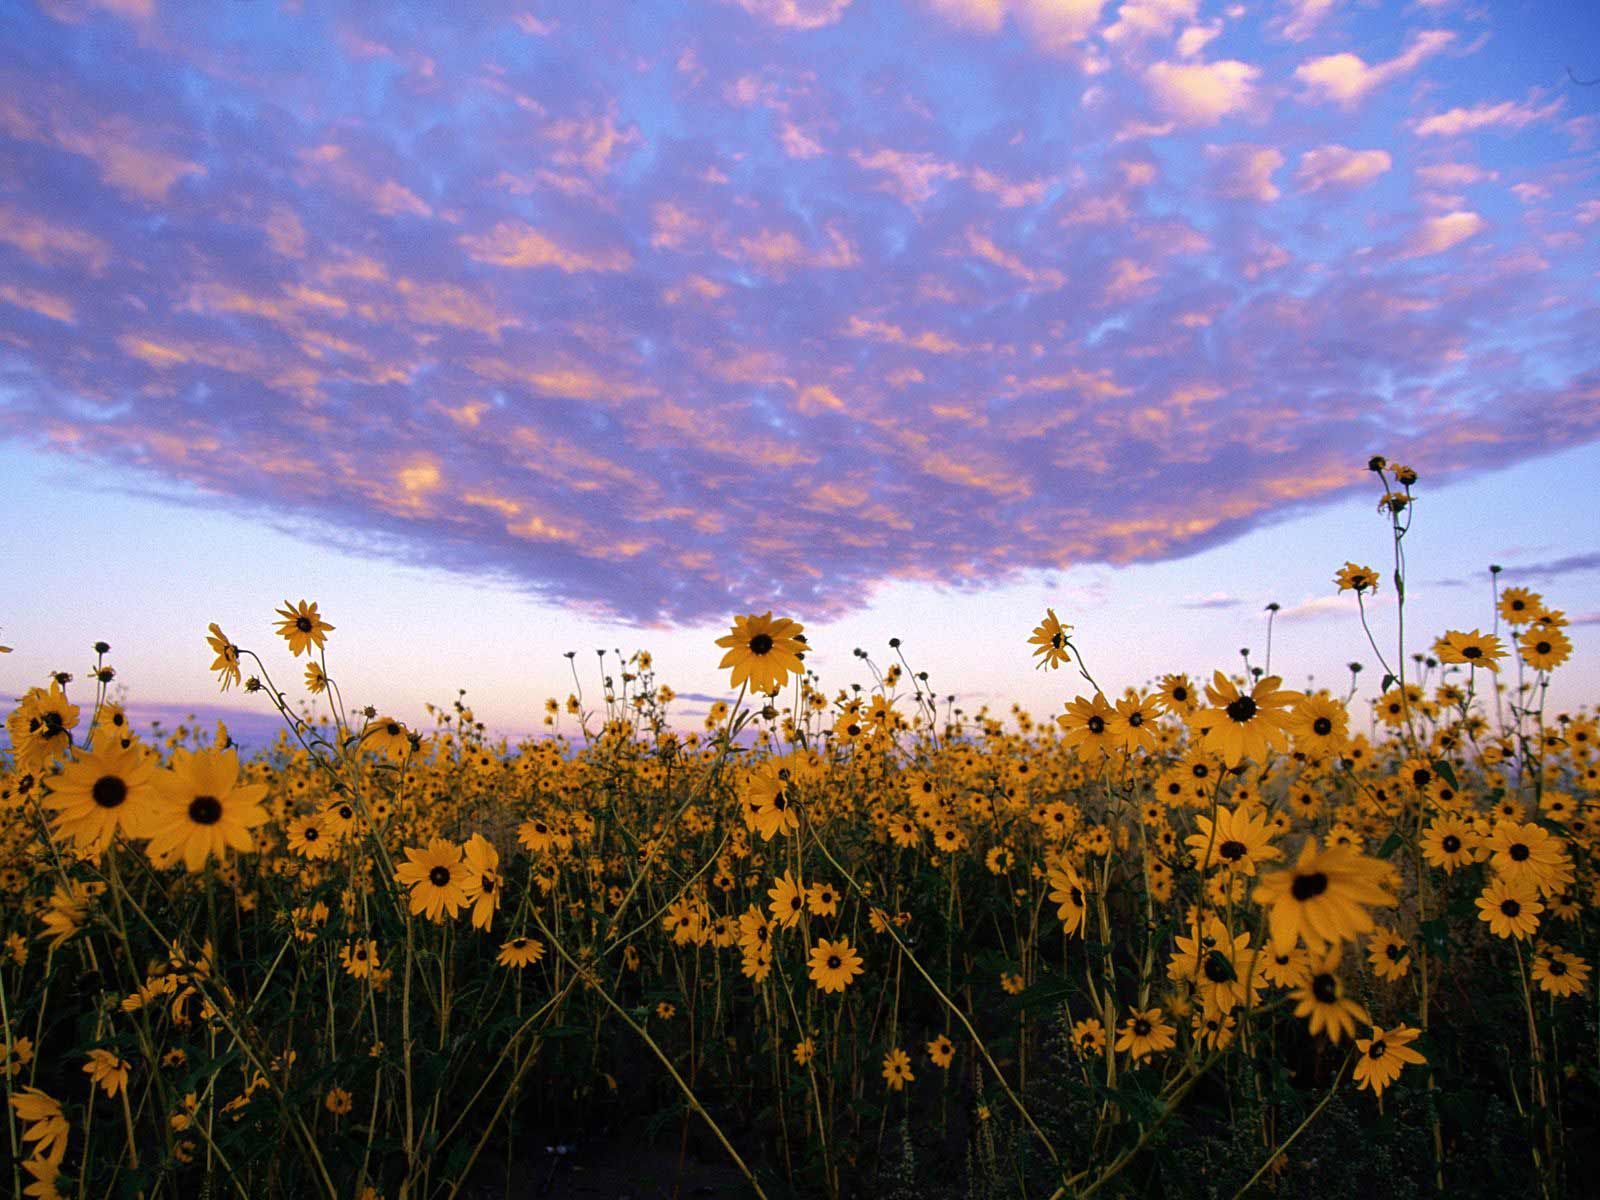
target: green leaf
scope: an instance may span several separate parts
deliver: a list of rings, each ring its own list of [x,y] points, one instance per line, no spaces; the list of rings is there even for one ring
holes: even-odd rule
[[[1448,762],[1443,760],[1437,760],[1434,764],[1435,773],[1452,789],[1459,791],[1459,785],[1452,768]]]
[[[1380,691],[1387,692],[1397,681],[1396,677],[1391,673],[1385,673],[1381,682]]]
[[[1404,840],[1398,830],[1390,833],[1377,852],[1377,856],[1382,859],[1388,859],[1404,844]]]

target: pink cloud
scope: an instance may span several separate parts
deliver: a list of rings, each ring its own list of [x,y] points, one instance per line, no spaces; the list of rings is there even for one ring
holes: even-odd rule
[[[565,273],[625,271],[632,264],[631,256],[620,248],[594,252],[583,251],[563,246],[541,231],[519,221],[503,221],[485,233],[462,235],[458,240],[471,258],[491,265],[524,269],[554,267]]]
[[[851,157],[862,169],[878,173],[882,178],[879,186],[909,206],[916,207],[930,199],[941,183],[960,178],[963,172],[959,165],[941,160],[926,152],[905,152],[881,148],[868,153],[857,150],[851,152]]]
[[[1488,226],[1478,213],[1467,211],[1457,211],[1424,220],[1407,242],[1403,252],[1403,257],[1412,258],[1444,252],[1475,236]]]
[[[1280,26],[1283,36],[1289,40],[1298,42],[1311,37],[1326,18],[1336,7],[1340,0],[1287,0],[1285,6],[1288,10],[1280,20]]]
[[[1331,143],[1302,152],[1295,178],[1303,191],[1312,192],[1327,189],[1353,189],[1365,186],[1392,168],[1392,157],[1387,151],[1375,149],[1356,150]]]
[[[816,29],[838,22],[852,0],[734,0],[738,5],[753,16],[779,27],[800,30]]]
[[[1145,72],[1145,81],[1158,108],[1187,125],[1214,125],[1226,116],[1247,109],[1253,102],[1255,94],[1253,83],[1262,74],[1258,68],[1237,60],[1220,60],[1207,63],[1154,63]]]
[[[1431,30],[1415,34],[1402,53],[1381,63],[1369,65],[1356,54],[1343,52],[1310,60],[1297,68],[1294,75],[1306,86],[1302,97],[1311,102],[1327,101],[1350,109],[1379,87],[1415,69],[1428,58],[1438,53],[1455,40],[1455,35],[1449,31]]]
[[[1281,194],[1271,177],[1286,161],[1282,152],[1274,147],[1238,144],[1226,146],[1210,145],[1206,147],[1207,158],[1211,161],[1217,191],[1222,196],[1268,202],[1278,199]]]
[[[1465,107],[1457,107],[1415,122],[1412,129],[1420,136],[1456,136],[1485,129],[1499,129],[1520,130],[1531,124],[1549,119],[1561,109],[1564,100],[1558,97],[1545,106],[1537,106],[1531,99],[1527,102],[1504,101],[1497,103],[1482,103]]]

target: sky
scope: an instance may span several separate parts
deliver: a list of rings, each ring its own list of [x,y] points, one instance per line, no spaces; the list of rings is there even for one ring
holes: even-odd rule
[[[1048,605],[1076,626],[1087,661],[1109,691],[1169,670],[1235,669],[1240,646],[1264,654],[1264,604],[1278,601],[1272,665],[1293,683],[1343,684],[1352,658],[1380,674],[1334,572],[1348,558],[1383,568],[1388,544],[1366,458],[1381,452],[1420,471],[1408,620],[1417,650],[1445,629],[1489,625],[1488,563],[1568,612],[1577,649],[1554,694],[1570,706],[1593,697],[1600,602],[1600,251],[1600,14],[1587,2],[1211,4],[1198,0],[719,0],[700,3],[417,5],[0,0],[0,537],[0,695],[13,696],[106,639],[130,696],[149,714],[218,705],[204,628],[272,653],[291,696],[300,673],[269,632],[282,600],[316,599],[335,627],[329,665],[348,697],[414,719],[464,686],[479,716],[510,733],[536,728],[543,697],[569,692],[568,648],[594,688],[594,647],[650,648],[689,717],[726,691],[712,642],[735,613],[775,610],[806,622],[825,685],[867,681],[850,652],[898,637],[939,694],[1048,712],[1082,684],[1029,670],[1026,638]],[[1392,637],[1392,587],[1373,609],[1380,636]]]

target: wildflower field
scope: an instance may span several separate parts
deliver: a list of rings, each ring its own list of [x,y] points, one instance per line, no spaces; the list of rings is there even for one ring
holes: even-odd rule
[[[1297,693],[1268,645],[1260,660],[1230,649],[1117,696],[1102,694],[1093,671],[1118,651],[1048,612],[1015,652],[1062,681],[1057,713],[967,711],[924,686],[914,638],[858,655],[859,678],[825,682],[808,672],[802,624],[771,612],[738,616],[714,648],[737,696],[690,729],[646,652],[573,662],[573,695],[546,701],[547,737],[494,742],[461,698],[415,729],[379,710],[347,711],[339,689],[338,614],[288,601],[257,639],[210,627],[211,670],[285,718],[272,748],[244,757],[223,728],[141,737],[111,698],[115,653],[99,644],[91,671],[39,681],[13,707],[1,781],[4,958],[0,965],[10,1194],[44,1197],[451,1197],[566,1195],[603,1160],[664,1164],[628,1194],[664,1196],[714,1166],[728,1195],[921,1197],[1593,1195],[1600,1091],[1592,947],[1600,885],[1588,802],[1600,776],[1595,713],[1546,711],[1545,691],[1572,651],[1561,611],[1492,567],[1454,629],[1407,630],[1403,588],[1416,473],[1374,458],[1382,498],[1372,543],[1328,572],[1349,605],[1349,688]],[[1400,603],[1377,621],[1366,598],[1392,588]]]

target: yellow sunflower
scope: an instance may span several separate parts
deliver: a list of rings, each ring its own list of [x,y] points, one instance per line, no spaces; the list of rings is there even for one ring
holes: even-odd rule
[[[780,690],[790,675],[803,673],[802,657],[807,648],[800,624],[787,618],[773,619],[770,609],[766,614],[737,616],[730,634],[715,640],[716,644],[728,649],[720,664],[720,668],[732,668],[731,686],[738,687],[747,683],[756,692],[768,693]]]
[[[189,751],[180,748],[174,752],[171,768],[155,775],[157,798],[152,805],[146,829],[149,855],[160,866],[182,861],[189,872],[199,872],[210,857],[224,861],[228,848],[247,853],[255,847],[249,830],[266,823],[269,814],[260,806],[269,789],[267,784],[240,784],[237,751],[209,749]]]

